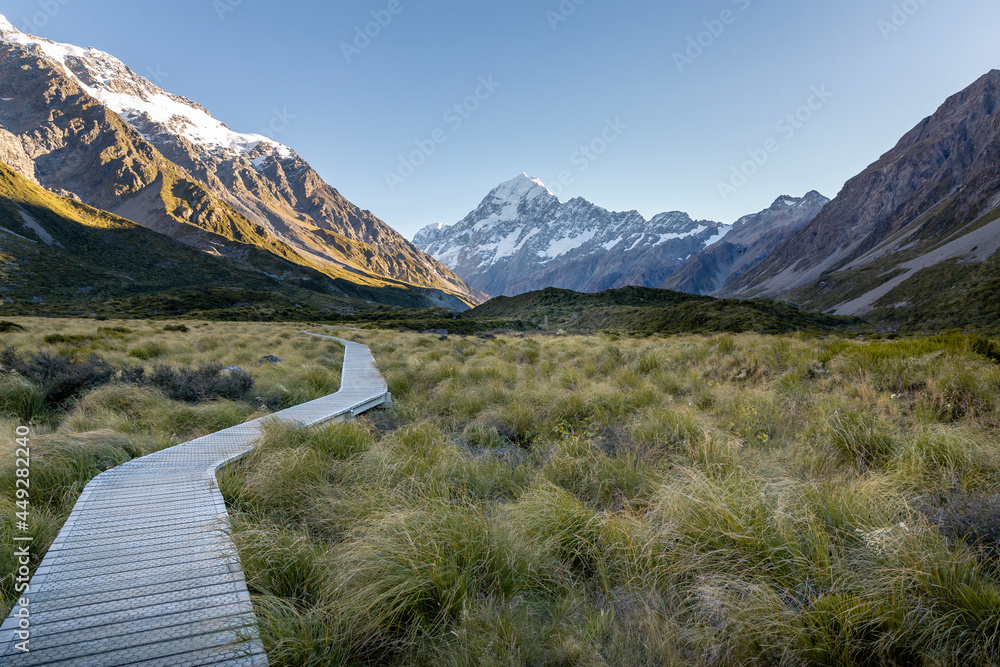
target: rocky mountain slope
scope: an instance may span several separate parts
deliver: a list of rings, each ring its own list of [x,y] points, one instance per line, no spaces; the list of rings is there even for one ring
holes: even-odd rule
[[[206,315],[223,310],[239,319],[323,318],[324,314],[347,307],[370,309],[370,296],[393,300],[398,306],[419,306],[423,298],[404,288],[372,288],[332,278],[248,245],[243,258],[237,261],[208,254],[107,212],[55,194],[25,179],[6,165],[0,164],[0,315],[39,315],[176,316],[198,311]],[[334,289],[349,297],[331,296]]]
[[[373,288],[407,288],[422,296],[428,305],[472,305],[485,297],[468,288],[455,274],[423,253],[378,218],[347,201],[291,149],[264,136],[235,133],[194,102],[168,93],[137,74],[108,54],[25,35],[0,16],[0,159],[32,182],[116,214],[202,250],[240,260],[252,246],[329,276]]]
[[[778,246],[764,261],[740,275],[723,293],[738,296],[779,295],[810,308],[928,326],[957,326],[973,321],[983,321],[1000,311],[997,289],[1000,285],[1000,144],[1000,71],[994,70],[945,102],[932,116],[922,121],[881,158],[847,183],[841,193],[809,224]]]
[[[689,258],[722,238],[730,228],[717,222],[692,220],[687,214],[679,212],[664,213],[647,220],[636,211],[610,212],[579,197],[562,203],[540,181],[523,174],[495,188],[472,213],[454,225],[434,225],[421,230],[413,239],[416,245],[449,267],[472,287],[494,296],[511,296],[551,287],[591,292],[634,285],[653,287],[659,285]]]
[[[677,270],[661,287],[696,294],[709,295],[724,289],[745,272],[764,260],[782,242],[814,219],[830,200],[817,192],[811,191],[801,198],[786,196],[779,197],[769,208],[758,213],[745,216],[736,222],[726,236],[690,259]]]

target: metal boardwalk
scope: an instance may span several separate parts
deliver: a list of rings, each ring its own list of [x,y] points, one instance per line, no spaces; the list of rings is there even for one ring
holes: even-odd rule
[[[276,418],[309,426],[347,418],[392,401],[367,346],[334,338],[346,347],[340,392],[137,459],[96,476],[84,489],[71,514],[31,580],[27,597],[30,626],[29,653],[17,649],[20,606],[15,608],[0,628],[0,665],[14,667],[40,665],[102,667],[129,665],[192,667],[207,665],[267,666],[238,555],[227,534],[228,514],[216,480],[217,469],[246,455],[254,447],[264,420]]]

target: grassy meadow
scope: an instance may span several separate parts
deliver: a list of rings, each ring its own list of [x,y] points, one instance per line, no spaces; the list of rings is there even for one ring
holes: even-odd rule
[[[983,338],[956,336],[888,341],[746,334],[632,338],[609,334],[582,336],[440,336],[369,330],[327,330],[370,346],[395,398],[394,405],[351,422],[307,430],[273,422],[251,456],[220,474],[237,544],[271,665],[583,666],[598,665],[991,665],[1000,661],[1000,346]],[[126,460],[336,390],[342,358],[340,346],[297,333],[304,325],[203,323],[125,322],[23,319],[24,330],[3,332],[1,346],[83,360],[95,353],[119,372],[113,380],[49,405],[58,391],[9,372],[0,377],[0,435],[8,464],[0,469],[0,568],[12,572],[14,427],[32,415],[32,507],[36,546],[50,543],[87,478]],[[241,366],[255,378],[242,399],[173,399],[166,366],[181,376],[212,361]],[[3,579],[1,604],[9,606],[13,582]],[[268,353],[285,359],[278,365],[258,361]]]
[[[310,431],[273,424],[257,451],[222,477],[238,545],[272,665],[991,665],[1000,662],[1000,466],[1000,354],[991,341],[960,336],[873,342],[798,336],[735,335],[629,339],[612,335],[467,338],[367,331],[341,333],[370,345],[395,397],[394,407],[348,423]]]
[[[20,425],[31,426],[30,520],[34,571],[64,522],[86,483],[100,472],[144,455],[338,390],[343,350],[337,343],[301,335],[301,326],[282,324],[234,324],[195,322],[110,321],[14,318],[21,329],[0,324],[0,404],[0,600],[0,613],[5,617],[16,598],[14,589],[15,481],[15,429]],[[199,371],[234,365],[244,369],[253,382],[240,384],[240,399],[208,398],[182,393],[175,384],[212,377],[228,389],[226,373],[207,374]],[[20,373],[7,369],[11,348],[26,368]],[[159,384],[135,381],[142,368],[148,380],[168,380]],[[259,361],[268,354],[284,359],[280,364]]]

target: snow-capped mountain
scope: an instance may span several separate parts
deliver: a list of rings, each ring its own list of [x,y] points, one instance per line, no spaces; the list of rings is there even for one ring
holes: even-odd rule
[[[262,135],[237,133],[212,116],[208,110],[193,101],[170,93],[137,74],[111,55],[92,47],[86,48],[58,43],[21,33],[4,17],[0,15],[0,37],[5,42],[31,48],[36,47],[50,60],[62,64],[68,73],[84,91],[121,116],[148,140],[155,140],[160,133],[187,140],[206,153],[216,153],[230,158],[242,155],[267,153],[279,158],[290,158],[294,152],[289,148]]]
[[[483,297],[368,211],[361,210],[329,185],[292,149],[266,136],[234,132],[196,102],[166,92],[106,52],[59,43],[22,33],[0,15],[0,159],[34,183],[114,213],[206,251],[239,259],[250,244],[294,263],[319,270],[333,278],[375,289],[370,298],[378,300],[377,290],[388,287],[421,293],[432,303],[457,307],[482,301]]]
[[[432,225],[418,232],[413,243],[455,271],[472,287],[494,296],[511,296],[553,286],[587,293],[632,285],[657,287],[688,259],[724,237],[731,227],[717,222],[693,220],[683,212],[662,213],[648,221],[636,211],[611,212],[579,197],[563,203],[538,180],[523,174],[495,188],[472,213],[454,225]]]
[[[736,222],[727,236],[688,260],[661,287],[674,290],[707,295],[715,293],[723,289],[745,272],[768,257],[775,247],[812,221],[830,200],[816,191],[811,191],[801,198],[786,196],[779,197],[769,208],[757,213],[745,216]]]

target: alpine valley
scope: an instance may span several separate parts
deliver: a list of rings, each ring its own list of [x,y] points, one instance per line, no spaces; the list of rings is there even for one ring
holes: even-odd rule
[[[0,161],[6,164],[0,236],[8,265],[15,260],[9,244],[18,237],[37,244],[36,252],[20,253],[15,262],[23,274],[28,264],[60,266],[40,248],[54,248],[67,257],[88,255],[84,248],[73,246],[73,224],[85,227],[100,218],[102,227],[140,226],[221,262],[217,275],[249,274],[237,285],[280,285],[305,289],[329,307],[354,300],[412,307],[444,306],[460,310],[484,301],[486,296],[470,288],[451,271],[421,251],[369,211],[361,210],[328,184],[290,148],[264,136],[234,132],[197,103],[165,91],[104,52],[54,42],[22,33],[0,16]],[[111,281],[77,271],[78,301],[137,292],[139,281]],[[29,297],[23,280],[15,281],[16,271],[0,270],[0,297],[16,301]],[[180,275],[173,283],[156,280],[157,289],[184,286]],[[48,292],[30,297],[37,302],[61,297]],[[41,220],[58,220],[57,229],[46,229]],[[168,265],[172,260],[163,255],[153,264]],[[170,250],[169,255],[188,257],[183,252]],[[80,229],[79,239],[92,237]]]
[[[673,211],[646,218],[636,211],[613,212],[579,197],[563,203],[540,181],[523,174],[496,187],[461,222],[426,226],[410,242],[373,214],[348,201],[293,150],[270,137],[233,131],[195,102],[162,89],[109,54],[24,34],[0,15],[0,303],[15,314],[145,313],[178,315],[244,309],[244,317],[261,316],[265,303],[274,317],[378,306],[464,310],[500,296],[513,297],[550,288],[545,305],[569,291],[591,293],[628,288],[655,288],[723,298],[781,300],[815,312],[863,318],[869,323],[902,330],[999,329],[1000,317],[1000,71],[993,70],[947,101],[873,164],[849,181],[833,201],[816,192],[778,197],[770,207],[728,224]],[[518,317],[509,302],[504,317]]]

